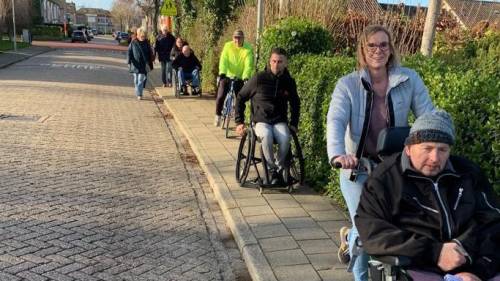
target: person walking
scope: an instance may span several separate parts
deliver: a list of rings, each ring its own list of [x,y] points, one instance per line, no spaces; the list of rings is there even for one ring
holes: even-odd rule
[[[161,78],[163,83],[163,87],[172,86],[172,68],[170,56],[171,51],[175,43],[175,37],[169,32],[168,27],[164,26],[161,28],[161,32],[156,39],[155,46],[155,52],[156,56],[161,65]]]
[[[216,101],[216,108],[214,126],[220,126],[222,111],[225,98],[229,90],[231,80],[235,80],[234,88],[236,95],[237,95],[246,80],[250,79],[254,71],[254,57],[253,50],[250,44],[244,41],[244,34],[242,30],[236,30],[233,34],[233,40],[225,43],[219,61],[219,82]]]
[[[413,70],[399,66],[398,55],[391,38],[391,34],[385,27],[378,25],[372,25],[365,28],[358,40],[357,51],[357,70],[341,78],[337,83],[332,96],[327,116],[327,150],[329,160],[332,166],[339,162],[342,167],[340,174],[340,188],[348,209],[353,226],[350,231],[345,227],[340,230],[341,240],[338,256],[340,261],[344,263],[349,263],[348,270],[353,272],[355,281],[368,281],[368,257],[361,252],[357,255],[358,233],[354,220],[364,182],[367,178],[367,174],[359,173],[353,174],[353,170],[357,170],[360,157],[368,158],[377,163],[376,147],[379,132],[384,128],[404,126],[408,126],[408,117],[410,110],[418,117],[434,108],[427,89],[418,74]]]
[[[182,53],[182,47],[185,45],[187,45],[187,42],[183,39],[181,37],[177,37],[175,41],[175,45],[172,47],[170,55],[171,61],[175,60],[175,59],[178,55]]]
[[[147,38],[147,34],[145,29],[141,27],[137,29],[137,38],[131,42],[128,49],[127,62],[129,66],[129,70],[133,75],[134,79],[135,91],[136,96],[138,100],[141,100],[143,96],[143,90],[145,86],[145,82],[147,78],[147,73],[151,71],[153,68],[154,53],[149,42],[146,38]]]

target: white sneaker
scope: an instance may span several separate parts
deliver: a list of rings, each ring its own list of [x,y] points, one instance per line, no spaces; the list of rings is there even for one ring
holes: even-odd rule
[[[137,96],[137,100],[142,100],[142,96]]]
[[[221,119],[222,119],[220,115],[215,115],[214,124],[214,126],[219,127],[221,124]]]

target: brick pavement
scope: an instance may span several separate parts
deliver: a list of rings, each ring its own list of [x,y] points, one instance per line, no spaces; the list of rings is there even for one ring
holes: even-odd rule
[[[171,88],[156,87],[156,91],[163,97],[165,104],[172,113],[181,130],[186,136],[206,173],[225,218],[229,225],[247,265],[253,280],[272,281],[301,281],[308,280],[339,281],[352,280],[351,275],[346,272],[346,266],[338,263],[337,254],[339,243],[338,233],[341,227],[348,224],[346,215],[327,198],[305,187],[292,194],[278,191],[267,191],[260,195],[257,189],[240,187],[235,178],[234,173],[237,149],[239,144],[239,138],[226,139],[222,130],[212,125],[215,108],[215,102],[213,97],[206,95],[202,98],[190,97],[175,98]],[[158,73],[154,72],[149,79],[156,85],[161,85]]]
[[[138,102],[133,96],[130,77],[126,72],[123,55],[114,53],[73,51],[68,50],[47,53],[0,70],[0,140],[0,257],[0,280],[227,280],[233,275],[228,258],[217,238],[217,231],[207,211],[207,204],[203,199],[202,184],[195,184],[193,173],[183,160],[178,143],[168,131],[164,119],[151,99]],[[76,67],[90,64],[100,65],[104,68]],[[95,58],[90,60],[87,54],[94,54]]]

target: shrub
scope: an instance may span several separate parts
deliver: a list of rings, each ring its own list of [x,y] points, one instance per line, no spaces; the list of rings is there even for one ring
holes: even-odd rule
[[[320,54],[329,52],[332,47],[331,37],[327,30],[320,25],[310,21],[290,17],[285,19],[277,24],[266,29],[263,34],[261,40],[261,44],[259,52],[259,57],[262,58],[267,58],[270,52],[273,47],[280,47],[286,50],[289,56],[300,54],[305,54],[309,53],[314,54]],[[259,62],[259,69],[262,69],[266,62],[266,59],[261,59]]]
[[[34,39],[39,39],[37,40],[44,39],[57,39],[61,40],[64,36],[62,28],[58,26],[34,26],[32,30],[32,34]]]
[[[336,202],[343,202],[341,195],[338,191],[337,184],[338,178],[336,170],[332,170],[328,162],[328,158],[326,152],[326,116],[330,102],[330,98],[337,80],[353,70],[355,66],[355,59],[347,57],[327,57],[319,55],[312,55],[308,54],[295,56],[290,59],[289,69],[293,77],[296,79],[299,95],[301,99],[301,114],[299,126],[299,136],[305,159],[307,180],[311,185],[317,189],[326,187],[326,191],[335,198]]]

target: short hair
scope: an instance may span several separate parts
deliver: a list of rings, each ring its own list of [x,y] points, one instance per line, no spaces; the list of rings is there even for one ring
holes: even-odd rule
[[[137,29],[136,32],[137,35],[142,34],[147,35],[147,32],[145,28],[143,27],[141,27]]]
[[[270,56],[272,56],[272,54],[282,55],[286,57],[288,57],[287,54],[286,50],[285,50],[282,48],[278,47],[274,47],[274,49],[273,47],[270,53]]]
[[[388,36],[389,42],[389,49],[391,54],[387,63],[386,66],[388,69],[395,66],[399,65],[399,55],[396,48],[395,48],[393,43],[392,36],[388,29],[380,25],[370,25],[365,28],[361,34],[358,39],[357,48],[357,69],[359,70],[365,68],[367,64],[365,57],[365,51],[367,47],[368,38],[374,34],[378,32],[384,32]]]

